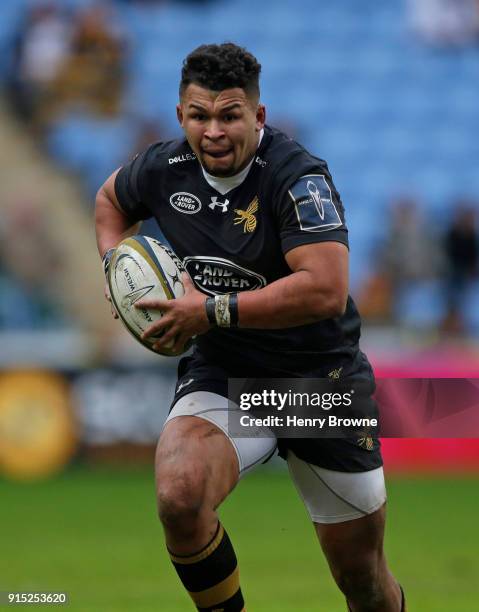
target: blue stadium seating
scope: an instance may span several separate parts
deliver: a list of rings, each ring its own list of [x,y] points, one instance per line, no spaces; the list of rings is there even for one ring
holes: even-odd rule
[[[471,286],[465,298],[464,317],[466,325],[476,337],[479,337],[479,310],[478,306],[479,302],[479,282],[477,282]]]
[[[408,289],[404,291],[395,305],[395,314],[398,321],[406,327],[415,328],[419,330],[432,329],[440,325],[445,315],[444,300],[442,299],[443,289],[441,283],[434,281],[412,284]]]

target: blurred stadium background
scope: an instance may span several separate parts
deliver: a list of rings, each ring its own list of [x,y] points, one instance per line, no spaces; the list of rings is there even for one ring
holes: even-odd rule
[[[328,162],[346,208],[351,242],[351,288],[364,316],[363,342],[379,377],[479,377],[479,4],[474,0],[300,0],[294,3],[283,0],[125,0],[107,3],[88,0],[4,0],[0,4],[0,208],[0,590],[67,590],[75,611],[178,611],[190,609],[163,552],[161,529],[155,517],[152,454],[174,385],[175,360],[156,357],[135,343],[111,317],[103,298],[102,271],[95,248],[92,217],[94,194],[106,176],[150,142],[179,135],[174,114],[181,61],[197,44],[232,40],[249,48],[263,64],[262,95],[270,120]],[[383,444],[391,500],[387,544],[391,564],[405,585],[413,612],[479,611],[478,499],[479,443],[476,439],[385,440]],[[237,544],[249,607],[260,612],[340,612],[344,609],[281,463],[275,463],[243,482],[224,508],[224,517]],[[149,222],[143,231],[158,236],[158,229]]]

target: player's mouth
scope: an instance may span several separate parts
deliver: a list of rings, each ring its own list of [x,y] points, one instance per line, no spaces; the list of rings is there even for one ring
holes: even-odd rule
[[[227,157],[234,150],[231,148],[223,150],[208,150],[202,149],[204,155],[206,155],[213,158],[214,159],[221,159]]]

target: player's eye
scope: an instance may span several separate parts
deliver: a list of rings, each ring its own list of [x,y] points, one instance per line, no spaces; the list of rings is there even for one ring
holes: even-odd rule
[[[237,119],[237,116],[232,114],[228,114],[224,116],[224,120],[227,124],[228,123],[232,122]]]
[[[192,115],[192,117],[193,119],[199,121],[204,121],[206,117],[205,116],[205,115],[200,113],[196,113]]]

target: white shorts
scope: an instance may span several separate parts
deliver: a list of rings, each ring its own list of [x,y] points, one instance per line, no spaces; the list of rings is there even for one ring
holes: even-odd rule
[[[313,522],[320,523],[338,523],[363,517],[378,510],[386,501],[386,495],[383,468],[381,467],[368,471],[351,473],[335,471],[313,465],[301,460],[289,449],[287,460],[290,474]],[[196,391],[181,397],[175,404],[166,421],[181,416],[196,416],[215,424],[227,436],[234,448],[237,455],[240,469],[240,477],[256,466],[268,460],[275,451],[278,442],[271,432],[258,427],[256,431],[257,437],[254,437],[254,429],[250,431],[252,437],[244,438],[232,438],[228,433],[228,399],[218,394],[204,391]],[[237,407],[238,415],[244,414]]]

